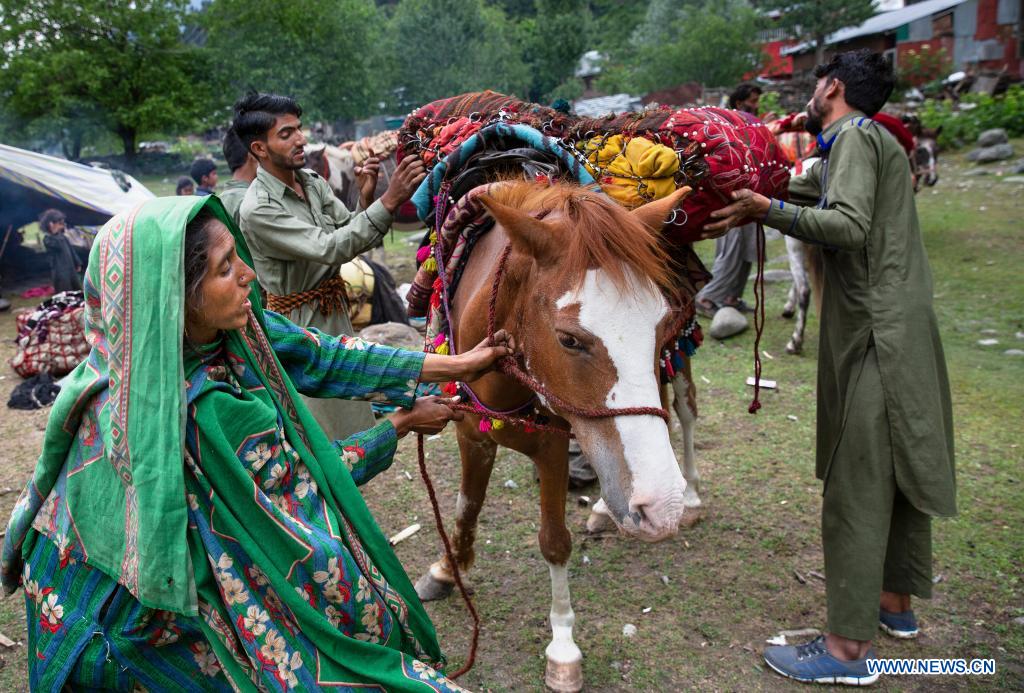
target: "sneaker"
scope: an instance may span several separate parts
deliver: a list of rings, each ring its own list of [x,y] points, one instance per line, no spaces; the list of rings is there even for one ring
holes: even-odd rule
[[[869,673],[866,660],[875,658],[874,650],[869,650],[864,659],[849,661],[839,660],[830,654],[827,649],[824,636],[820,636],[810,642],[802,645],[772,646],[765,650],[764,659],[771,668],[783,676],[806,683],[839,684],[865,686],[873,684],[880,676],[876,673]]]
[[[879,626],[885,633],[895,638],[904,639],[912,639],[917,637],[919,631],[918,626],[914,612],[910,610],[898,613],[889,612],[880,608],[879,615]]]

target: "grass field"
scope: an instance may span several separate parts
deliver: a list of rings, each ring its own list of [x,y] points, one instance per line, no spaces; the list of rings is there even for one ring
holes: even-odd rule
[[[752,391],[743,384],[752,371],[753,334],[749,332],[720,344],[709,339],[693,361],[699,391],[698,456],[707,511],[703,521],[669,542],[649,546],[616,537],[589,539],[582,528],[588,512],[572,493],[567,509],[575,543],[570,568],[577,641],[583,651],[587,690],[805,690],[766,671],[759,654],[768,638],[783,629],[824,626],[824,583],[810,576],[804,585],[794,577],[822,571],[819,531],[820,487],[813,474],[814,401],[817,322],[811,318],[803,357],[784,354],[792,324],[778,317],[788,284],[769,284],[764,377],[779,381],[779,389],[762,394],[764,407],[756,417],[745,413]],[[882,636],[876,645],[880,657],[994,657],[998,674],[983,678],[925,677],[883,679],[882,690],[1024,690],[1024,415],[1024,357],[1003,355],[1004,349],[1024,349],[1024,296],[1019,271],[1024,266],[1021,185],[1001,182],[999,176],[967,177],[963,156],[945,154],[938,186],[920,192],[918,206],[935,277],[936,305],[952,381],[956,435],[960,515],[935,522],[935,598],[915,605],[924,630],[916,642],[896,642]],[[478,664],[461,682],[473,690],[542,690],[549,604],[549,576],[536,544],[538,493],[528,461],[512,452],[500,451],[478,533],[476,566],[470,574],[483,624]],[[393,467],[363,489],[386,535],[419,521],[425,528],[398,547],[399,556],[414,580],[437,556],[441,545],[432,527],[426,493],[416,473],[414,440],[406,440]],[[31,472],[47,414],[6,411],[0,425],[4,463],[0,468],[0,515],[6,515]],[[461,664],[468,650],[470,620],[459,600],[428,605],[453,665]],[[428,443],[429,464],[444,508],[452,510],[458,482],[458,456],[452,433]],[[27,690],[25,646],[1,649],[0,691]],[[24,643],[24,600],[20,592],[0,602],[0,631]],[[387,251],[400,281],[408,279],[412,249],[399,238]],[[13,317],[0,314],[0,356],[10,356]],[[769,243],[770,268],[785,267],[782,241]],[[18,377],[3,367],[0,394],[6,396]],[[625,623],[637,625],[636,637],[622,637]],[[998,339],[998,346],[978,346],[983,338]]]

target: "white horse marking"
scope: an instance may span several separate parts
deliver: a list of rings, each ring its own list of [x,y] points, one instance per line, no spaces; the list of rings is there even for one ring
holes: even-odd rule
[[[567,292],[555,303],[560,309],[579,304],[579,325],[601,340],[616,370],[616,381],[608,393],[605,404],[609,408],[644,407],[661,407],[660,392],[652,357],[656,352],[657,327],[668,311],[668,303],[652,283],[627,270],[627,280],[622,288],[616,286],[607,272],[589,269],[579,289]],[[615,417],[614,423],[621,440],[624,456],[632,478],[628,509],[629,514],[642,509],[647,521],[655,528],[675,530],[675,524],[682,509],[682,496],[685,484],[672,449],[667,426],[656,416]],[[600,451],[595,451],[594,462],[599,463]]]

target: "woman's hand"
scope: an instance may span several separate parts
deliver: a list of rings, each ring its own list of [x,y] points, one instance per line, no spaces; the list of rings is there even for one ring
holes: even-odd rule
[[[504,330],[498,330],[494,336],[494,346],[489,346],[486,339],[471,350],[455,356],[448,356],[433,354],[426,355],[420,377],[421,382],[435,382],[458,381],[470,382],[493,370],[496,362],[503,358],[514,354],[516,345],[513,337]]]
[[[454,358],[459,362],[460,373],[455,379],[465,382],[469,382],[475,380],[494,369],[496,363],[503,358],[513,356],[515,349],[514,338],[503,329],[497,331],[494,336],[494,346],[490,346],[486,338],[471,350]]]
[[[450,404],[459,403],[460,397],[444,398],[433,396],[418,397],[411,409],[400,409],[394,412],[388,417],[395,428],[399,439],[411,431],[424,434],[435,434],[443,430],[449,421],[459,421],[463,419],[463,412],[451,408]]]

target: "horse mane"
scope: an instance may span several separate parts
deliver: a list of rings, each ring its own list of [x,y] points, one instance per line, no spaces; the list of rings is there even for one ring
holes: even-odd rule
[[[493,187],[489,195],[499,203],[544,217],[557,213],[563,219],[549,223],[560,237],[555,241],[560,249],[559,260],[566,273],[582,281],[588,268],[605,270],[618,288],[628,288],[627,266],[639,276],[647,278],[671,296],[678,292],[673,278],[671,257],[661,245],[658,236],[625,209],[603,194],[574,184],[556,183],[549,185],[519,180]]]

